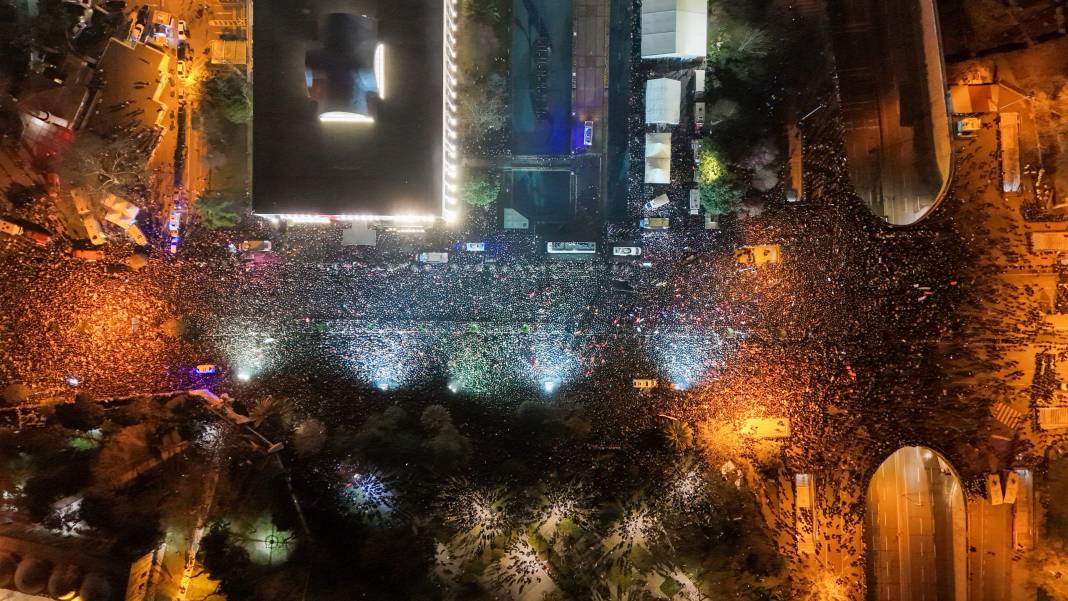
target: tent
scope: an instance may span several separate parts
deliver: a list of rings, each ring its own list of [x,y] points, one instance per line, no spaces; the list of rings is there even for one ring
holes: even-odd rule
[[[645,183],[660,184],[670,183],[671,152],[671,133],[647,133],[645,148]]]
[[[687,59],[704,57],[707,52],[707,33],[708,13],[707,0],[643,0],[641,12],[641,53],[643,58],[678,58]]]
[[[681,96],[681,82],[673,79],[662,78],[646,81],[645,114],[645,123],[650,124],[664,124],[677,125],[680,120]]]

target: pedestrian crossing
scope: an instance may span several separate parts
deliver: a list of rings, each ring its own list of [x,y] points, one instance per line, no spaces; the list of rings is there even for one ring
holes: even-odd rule
[[[233,28],[242,28],[247,27],[247,19],[213,19],[208,22],[210,27]]]
[[[1021,413],[1017,411],[1007,404],[1002,402],[992,404],[991,413],[995,420],[1014,430],[1020,427],[1023,422],[1023,417]]]

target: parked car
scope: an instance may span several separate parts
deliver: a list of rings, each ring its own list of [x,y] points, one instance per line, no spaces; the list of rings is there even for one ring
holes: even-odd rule
[[[186,72],[186,61],[182,59],[178,59],[176,67],[176,73],[177,77],[184,77]]]
[[[182,42],[186,41],[188,32],[187,31],[186,22],[183,20],[177,20],[177,36],[179,41]]]
[[[194,372],[199,375],[209,375],[216,374],[218,370],[217,366],[213,364],[200,364],[194,367]]]
[[[486,246],[484,242],[469,242],[465,244],[465,250],[469,252],[483,252],[486,250]]]
[[[94,262],[103,260],[105,256],[102,250],[90,249],[72,249],[70,254],[72,258]]]
[[[272,251],[273,246],[271,241],[267,240],[246,240],[238,243],[238,250],[242,252],[249,252],[253,251],[260,252],[268,252]]]
[[[0,232],[14,236],[21,236],[23,233],[23,228],[22,226],[5,219],[0,219]]]

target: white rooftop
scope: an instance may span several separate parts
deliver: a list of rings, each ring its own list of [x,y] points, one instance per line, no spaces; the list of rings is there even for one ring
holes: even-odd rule
[[[681,94],[681,82],[673,79],[661,78],[646,81],[645,114],[645,123],[650,124],[666,124],[677,125],[680,120]]]
[[[707,35],[708,21],[707,0],[644,0],[642,4],[641,27],[641,52],[643,58],[697,58],[705,56],[707,52]]]
[[[671,133],[647,133],[645,148],[645,183],[658,184],[670,184],[671,146]]]

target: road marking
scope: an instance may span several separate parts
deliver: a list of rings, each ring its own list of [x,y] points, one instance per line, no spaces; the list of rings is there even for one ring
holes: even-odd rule
[[[232,28],[242,28],[247,26],[247,19],[214,19],[209,21],[209,26],[215,27]]]

